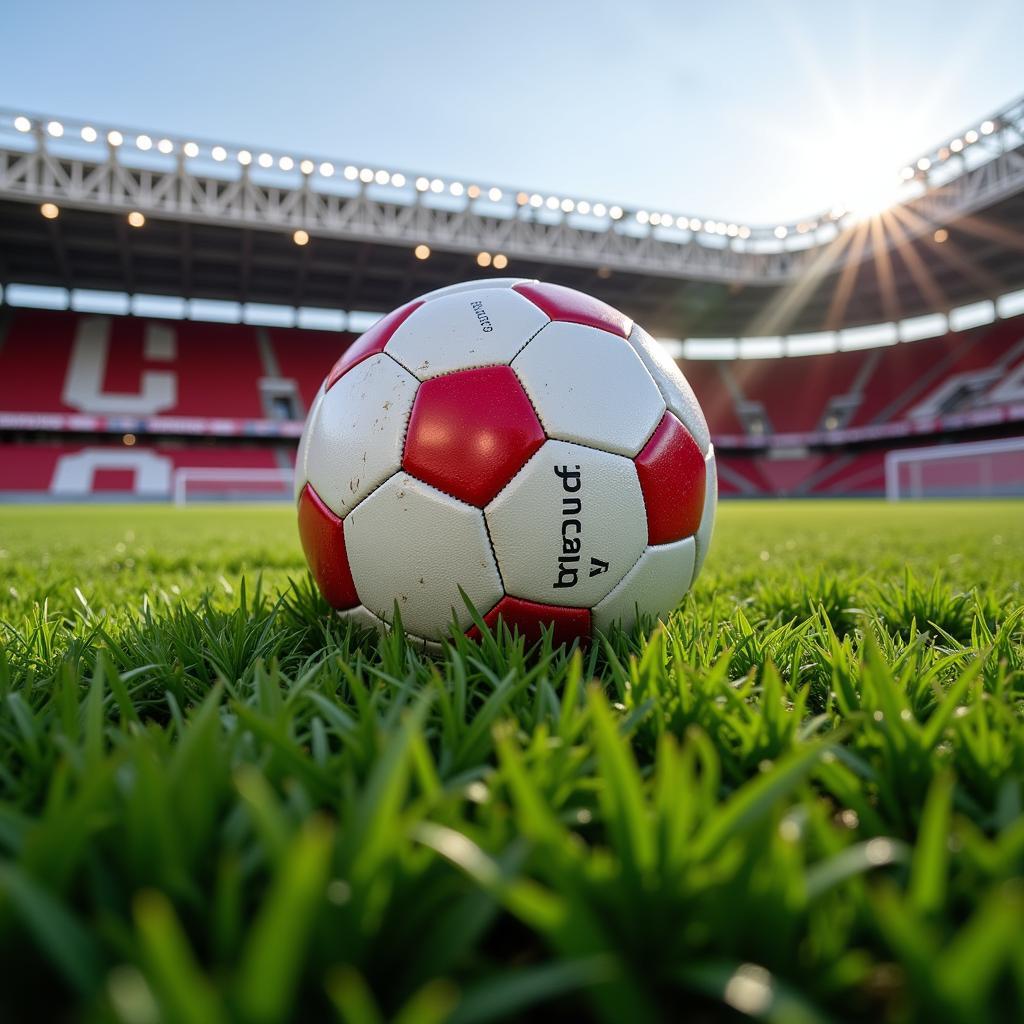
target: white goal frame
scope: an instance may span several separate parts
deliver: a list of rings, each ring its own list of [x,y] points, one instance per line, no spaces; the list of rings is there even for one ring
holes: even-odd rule
[[[959,443],[890,451],[885,454],[885,487],[887,501],[899,501],[908,498],[920,499],[928,496],[921,493],[920,473],[916,474],[916,489],[913,480],[909,490],[901,494],[900,471],[903,466],[920,467],[927,463],[959,458],[983,458],[990,455],[1024,452],[1024,437],[996,440]],[[988,464],[982,463],[983,470],[981,479],[982,491],[977,496],[992,496],[983,490],[986,483],[991,487],[992,479],[985,480],[985,470]]]
[[[173,474],[172,496],[174,505],[183,508],[187,503],[187,490],[189,482],[222,482],[226,484],[241,483],[286,483],[290,495],[294,482],[294,471],[290,469],[258,469],[195,467],[177,468]]]

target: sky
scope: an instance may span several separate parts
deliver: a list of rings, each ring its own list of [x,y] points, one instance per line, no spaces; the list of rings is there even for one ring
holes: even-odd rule
[[[702,2],[521,0],[511,2],[294,0],[288,2],[0,0],[0,106],[250,145],[283,148],[357,163],[480,180],[525,189],[757,225],[798,219],[838,205],[854,205],[859,191],[894,179],[904,164],[1024,93],[1024,4],[1019,0],[842,1],[834,0],[706,0]]]

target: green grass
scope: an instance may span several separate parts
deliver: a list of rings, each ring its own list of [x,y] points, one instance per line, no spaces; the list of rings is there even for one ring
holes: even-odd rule
[[[508,635],[454,643],[439,660],[421,656],[396,635],[382,641],[333,621],[307,584],[290,509],[0,508],[0,1019],[105,1022],[443,1021],[552,1020],[986,1021],[1024,1017],[1024,508],[1018,503],[907,505],[778,503],[725,505],[704,577],[666,626],[615,636],[585,652],[529,650]]]

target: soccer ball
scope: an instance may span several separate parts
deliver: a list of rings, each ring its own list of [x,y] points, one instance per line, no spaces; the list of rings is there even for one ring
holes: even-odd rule
[[[405,632],[431,646],[456,627],[475,636],[476,628],[460,588],[491,627],[500,619],[532,641],[548,626],[556,643],[586,638],[615,624],[630,628],[639,614],[668,615],[688,591],[707,554],[718,499],[715,458],[704,416],[682,372],[651,337],[617,310],[579,291],[531,280],[489,279],[446,287],[408,303],[384,317],[347,349],[329,373],[309,413],[297,454],[296,491],[300,537],[311,571],[325,599],[345,617],[385,630],[398,607]]]

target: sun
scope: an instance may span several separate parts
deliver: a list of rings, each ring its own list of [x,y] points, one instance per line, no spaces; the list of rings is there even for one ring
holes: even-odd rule
[[[906,124],[896,112],[879,108],[854,114],[834,112],[821,129],[802,143],[803,157],[801,171],[808,179],[829,181],[833,205],[846,211],[858,219],[865,219],[878,214],[898,202],[903,184],[900,176],[901,160],[906,154]]]

